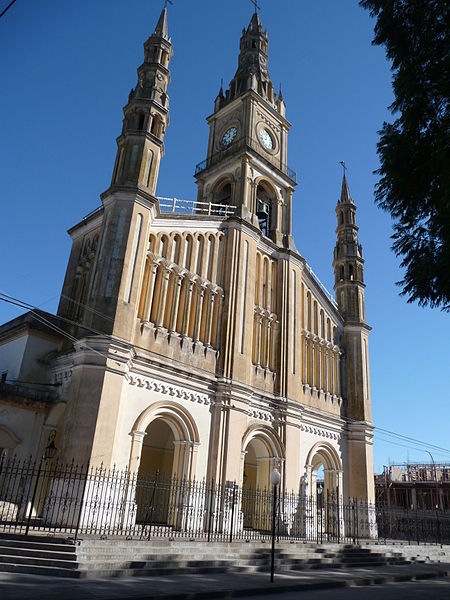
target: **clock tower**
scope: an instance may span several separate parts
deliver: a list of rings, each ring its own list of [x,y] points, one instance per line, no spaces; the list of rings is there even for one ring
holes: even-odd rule
[[[226,92],[221,88],[214,104],[214,113],[207,119],[210,129],[206,160],[197,165],[195,175],[198,185],[198,200],[217,204],[232,205],[236,207],[235,214],[248,221],[258,228],[262,236],[269,238],[279,246],[294,248],[291,232],[291,213],[292,193],[296,184],[296,176],[287,166],[287,136],[290,125],[285,116],[286,107],[281,91],[276,95],[268,70],[268,37],[262,26],[259,16],[255,11],[247,28],[242,31],[237,71]]]

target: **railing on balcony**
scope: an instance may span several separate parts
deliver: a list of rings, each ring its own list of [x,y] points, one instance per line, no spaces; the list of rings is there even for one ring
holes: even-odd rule
[[[204,215],[220,216],[224,218],[228,217],[234,214],[236,207],[231,205],[193,200],[164,197],[158,197],[160,210],[161,213],[175,213],[195,215],[206,216]]]
[[[207,168],[216,164],[228,156],[232,155],[237,151],[247,147],[251,149],[257,153],[259,158],[263,160],[267,164],[275,168],[288,176],[292,180],[296,182],[297,178],[296,172],[284,164],[276,160],[268,153],[263,154],[263,150],[260,143],[252,137],[243,137],[234,142],[227,148],[225,148],[213,154],[207,159],[197,164],[195,170],[196,175]]]
[[[332,304],[336,309],[338,306],[336,301],[334,297],[328,290],[320,280],[316,274],[314,272],[308,263],[306,263],[306,268],[309,273],[324,293],[327,298]]]

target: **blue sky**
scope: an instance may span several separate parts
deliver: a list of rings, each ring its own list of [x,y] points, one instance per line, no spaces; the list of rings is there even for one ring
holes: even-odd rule
[[[398,260],[390,250],[391,218],[374,206],[377,131],[389,114],[386,107],[392,102],[391,73],[382,48],[371,46],[373,23],[355,0],[276,0],[260,0],[262,24],[269,32],[269,72],[276,88],[281,81],[291,127],[287,163],[298,172],[299,182],[294,198],[293,221],[297,247],[329,290],[334,286],[331,265],[335,236],[335,206],[343,173],[338,160],[347,161],[350,191],[358,207],[357,217],[365,260],[367,318],[373,329],[370,348],[373,415],[375,425],[448,448],[448,425],[449,317],[444,313],[407,304],[395,283],[402,277]],[[143,43],[151,33],[164,3],[148,0],[79,0],[75,2],[18,0],[0,21],[0,65],[3,87],[0,97],[0,173],[2,203],[0,249],[2,260],[1,290],[49,311],[56,310],[71,242],[66,230],[99,204],[99,194],[109,186],[122,116],[121,110],[136,79],[136,69],[143,59]],[[227,84],[236,70],[240,33],[252,16],[252,4],[247,0],[174,0],[174,7],[169,6],[169,29],[174,47],[170,84],[171,122],[166,137],[166,154],[161,165],[157,195],[195,198],[194,166],[205,158],[208,131],[205,119],[212,111],[222,76]],[[398,447],[380,433],[375,439],[375,469],[390,461],[428,460],[428,455],[413,443]],[[0,302],[0,323],[17,315],[19,311]],[[436,460],[450,460],[450,453],[432,452]],[[6,0],[0,0],[0,10],[6,6]]]

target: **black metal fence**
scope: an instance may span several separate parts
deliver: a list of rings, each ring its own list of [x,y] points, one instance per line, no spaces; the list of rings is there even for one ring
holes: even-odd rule
[[[223,485],[205,481],[169,479],[159,474],[134,474],[124,470],[90,467],[47,461],[25,461],[12,458],[0,463],[0,532],[20,533],[41,532],[70,535],[76,538],[81,534],[104,537],[113,536],[146,539],[161,537],[172,539],[180,538],[211,541],[256,540],[271,537],[273,508],[273,490],[241,488],[231,481]],[[399,511],[352,499],[343,500],[339,495],[325,492],[309,498],[293,492],[280,491],[275,508],[277,538],[318,542],[356,542],[364,538],[393,539],[446,543],[450,542],[450,513],[443,511]]]

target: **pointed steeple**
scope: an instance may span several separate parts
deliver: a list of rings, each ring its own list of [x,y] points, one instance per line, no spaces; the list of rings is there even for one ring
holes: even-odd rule
[[[344,170],[341,189],[341,193],[336,206],[337,224],[337,240],[334,252],[333,264],[335,276],[335,282],[334,286],[339,307],[345,316],[347,320],[357,321],[363,321],[365,317],[364,312],[364,296],[363,269],[364,261],[362,255],[362,247],[358,239],[358,228],[356,224],[356,206],[350,195],[348,184]]]
[[[339,203],[353,203],[353,201],[350,195],[350,194],[347,181],[346,176],[344,171],[342,182],[340,200],[339,198]]]
[[[248,27],[247,29],[247,33],[251,31],[252,32],[254,33],[262,31],[262,26],[260,18],[258,12],[255,10]]]
[[[155,195],[160,160],[164,155],[164,138],[166,129],[169,123],[169,103],[168,88],[170,81],[169,63],[173,53],[172,44],[168,37],[167,20],[167,9],[163,8],[154,31],[144,44],[144,61],[138,68],[138,83],[130,92],[127,104],[124,108],[124,116],[122,133],[118,140],[118,151],[111,185],[132,188],[139,187],[151,195]]]
[[[268,40],[267,31],[263,30],[259,15],[256,11],[252,17],[247,28],[243,30],[240,42],[240,52],[238,60],[238,66],[234,78],[231,80],[229,89],[226,93],[226,102],[231,101],[249,90],[253,90],[274,106],[276,108],[276,97],[268,70]]]
[[[162,37],[163,38],[168,39],[167,15],[167,9],[163,8],[155,29],[154,34],[156,36]]]

